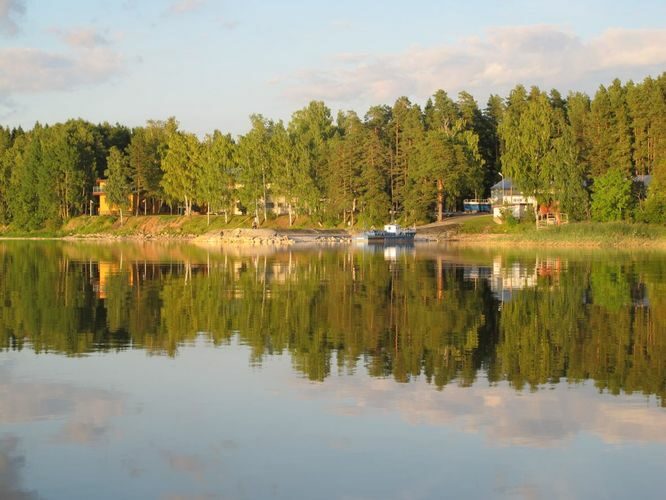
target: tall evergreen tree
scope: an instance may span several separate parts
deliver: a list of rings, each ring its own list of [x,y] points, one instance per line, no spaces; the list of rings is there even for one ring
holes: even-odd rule
[[[607,170],[613,166],[610,160],[612,151],[614,147],[613,142],[614,138],[612,133],[613,125],[612,107],[608,92],[604,86],[600,86],[591,103],[588,138],[589,150],[590,176],[595,177],[603,175]]]
[[[413,191],[407,188],[410,169],[418,167],[419,152],[424,135],[424,119],[419,107],[411,103],[407,97],[399,97],[392,108],[392,120],[389,128],[390,132],[391,160],[389,174],[389,189],[392,211],[394,217],[402,212],[406,204],[408,204],[407,197],[412,196]]]
[[[491,95],[482,114],[481,130],[479,132],[479,151],[484,161],[485,166],[484,173],[484,183],[485,191],[489,192],[490,187],[496,182],[499,177],[498,173],[501,169],[500,161],[501,155],[501,144],[498,133],[498,127],[503,115],[505,107],[503,99],[497,95]]]
[[[632,145],[631,122],[628,110],[626,98],[626,90],[618,79],[615,79],[612,84],[608,89],[608,94],[611,108],[612,118],[612,128],[606,132],[611,136],[612,144],[609,161],[613,167],[619,167],[629,174],[633,175],[634,171],[632,160]]]
[[[363,153],[359,186],[359,196],[363,221],[366,225],[378,225],[386,222],[390,215],[390,199],[387,193],[386,184],[388,166],[388,150],[385,143],[382,139],[380,128],[370,128],[366,125],[363,129]]]
[[[589,175],[590,169],[590,144],[588,140],[588,132],[590,128],[590,99],[586,94],[579,92],[570,92],[567,98],[567,116],[571,129],[578,154],[578,162],[585,173],[585,175]]]
[[[7,224],[11,218],[9,206],[11,173],[13,168],[14,161],[12,147],[13,140],[9,129],[0,126],[0,224]]]

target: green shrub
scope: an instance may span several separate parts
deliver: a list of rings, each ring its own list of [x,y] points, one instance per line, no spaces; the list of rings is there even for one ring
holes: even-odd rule
[[[627,178],[623,170],[619,168],[612,168],[602,176],[596,179],[593,187],[592,202],[592,215],[594,220],[603,222],[610,221],[621,221],[629,218],[632,212],[634,203],[634,199],[632,195],[633,187],[631,179]]]
[[[661,188],[655,183],[649,188],[647,197],[643,203],[635,209],[635,219],[640,222],[658,224],[662,224],[666,223],[666,189]]]
[[[514,216],[511,208],[507,207],[500,210],[500,218],[503,223],[510,227],[516,226],[520,221]]]

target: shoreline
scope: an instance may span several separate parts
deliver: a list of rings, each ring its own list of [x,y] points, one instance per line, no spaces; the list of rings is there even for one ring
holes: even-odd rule
[[[192,234],[175,235],[146,233],[121,235],[108,233],[70,234],[58,236],[31,236],[27,235],[5,236],[0,233],[0,241],[53,241],[90,242],[141,242],[150,241],[202,243],[215,243],[223,245],[258,246],[288,246],[304,244],[312,245],[351,244],[354,240],[354,233],[345,230],[325,229],[300,229],[294,230],[237,228],[225,231],[213,231],[198,235]],[[501,248],[519,245],[524,248],[536,248],[540,247],[555,248],[608,249],[626,248],[633,249],[659,249],[666,250],[666,240],[661,238],[623,237],[604,240],[596,238],[584,238],[566,239],[541,237],[535,240],[528,235],[514,234],[469,234],[452,231],[447,231],[437,235],[427,231],[419,234],[417,229],[416,243],[430,243],[438,245],[454,245],[463,247],[490,248]]]
[[[47,241],[51,240],[76,241],[153,241],[211,243],[226,245],[259,246],[288,246],[302,244],[350,244],[361,229],[310,227],[291,228],[269,221],[274,227],[251,228],[239,227],[244,221],[231,221],[225,223],[220,219],[212,220],[209,226],[204,217],[147,216],[127,219],[121,227],[114,218],[82,216],[71,220],[59,229],[28,232],[14,231],[10,228],[0,228],[0,240]],[[488,248],[518,246],[528,248],[591,248],[666,249],[666,227],[659,225],[645,225],[629,223],[577,223],[558,228],[535,230],[525,227],[503,228],[492,223],[490,219],[479,216],[465,216],[416,227],[416,243],[429,242],[439,245],[451,245]]]
[[[252,229],[238,228],[225,231],[213,231],[200,234],[184,234],[180,235],[160,233],[117,234],[109,233],[92,233],[70,234],[54,236],[39,236],[19,235],[5,236],[0,233],[0,241],[40,241],[113,242],[131,241],[138,242],[150,241],[179,242],[213,243],[254,246],[260,245],[279,246],[285,246],[303,243],[312,244],[350,243],[354,235],[344,230],[318,230],[310,229],[296,230]]]
[[[561,240],[555,239],[551,240],[522,238],[519,236],[490,234],[482,237],[475,235],[459,235],[455,238],[447,241],[459,246],[480,247],[509,247],[519,245],[523,248],[566,248],[573,249],[577,248],[582,249],[617,249],[621,248],[634,249],[661,249],[666,250],[666,241],[640,238],[630,238],[606,241],[601,241],[594,239],[566,240]]]

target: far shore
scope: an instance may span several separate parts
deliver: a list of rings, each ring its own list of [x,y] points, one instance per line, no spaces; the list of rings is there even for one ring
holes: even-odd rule
[[[284,227],[284,221],[268,221],[273,227],[250,228],[240,226],[244,221],[226,221],[218,217],[208,225],[205,217],[147,216],[127,218],[122,225],[114,217],[77,217],[58,229],[49,231],[22,232],[5,228],[0,231],[0,240],[57,240],[80,241],[182,241],[228,245],[255,246],[259,245],[282,246],[305,244],[311,245],[350,244],[363,229],[353,229],[313,227]],[[464,215],[416,227],[416,241],[474,247],[514,247],[518,245],[524,248],[597,248],[666,249],[666,226],[625,223],[579,223],[537,231],[527,224],[514,227],[496,225],[488,215]]]

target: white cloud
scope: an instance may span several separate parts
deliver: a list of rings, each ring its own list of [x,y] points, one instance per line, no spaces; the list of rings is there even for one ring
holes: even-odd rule
[[[195,11],[202,7],[205,3],[205,0],[177,0],[172,2],[169,6],[167,10],[167,14],[176,15],[184,14]]]
[[[341,415],[371,415],[375,413],[397,414],[404,420],[415,425],[446,426],[465,433],[483,434],[492,445],[545,448],[566,446],[579,434],[593,435],[609,444],[642,443],[666,443],[666,421],[662,415],[662,409],[653,404],[647,406],[645,397],[640,395],[617,397],[608,395],[599,395],[591,383],[579,384],[573,392],[564,382],[548,390],[540,390],[527,395],[512,388],[505,382],[489,387],[485,381],[479,381],[470,387],[461,387],[450,384],[441,392],[419,379],[407,384],[396,384],[393,380],[355,377],[330,378],[325,384],[298,386],[303,398],[324,399],[331,404],[331,412]]]
[[[76,48],[93,48],[102,45],[106,45],[109,43],[107,39],[93,29],[91,28],[78,28],[69,30],[53,29],[53,33],[65,43],[71,47]]]
[[[75,386],[66,384],[13,382],[5,379],[0,384],[0,400],[4,401],[0,409],[0,425],[6,424],[23,423],[54,418],[65,420],[61,429],[52,437],[55,441],[84,444],[91,443],[108,434],[111,420],[125,413],[125,404],[124,397],[116,392]]]
[[[16,18],[22,16],[25,12],[25,4],[24,0],[0,0],[0,31],[10,35],[15,34],[18,30],[18,26]]]
[[[0,93],[12,94],[74,89],[83,86],[105,82],[123,70],[123,61],[120,55],[106,47],[93,47],[78,50],[71,53],[62,53],[30,48],[0,48]]]
[[[641,78],[650,72],[661,72],[666,64],[666,29],[609,29],[597,37],[586,40],[567,30],[549,25],[491,28],[483,38],[473,37],[461,39],[454,43],[431,47],[412,46],[399,53],[383,54],[340,54],[332,56],[326,68],[309,69],[279,78],[284,94],[297,99],[322,99],[340,103],[353,102],[386,102],[401,95],[424,98],[440,88],[453,92],[465,89],[478,94],[507,91],[518,83],[543,85],[547,88],[554,87],[593,89],[615,76]]]
[[[220,26],[224,29],[230,31],[234,30],[238,27],[240,23],[238,21],[221,19],[220,22]]]

